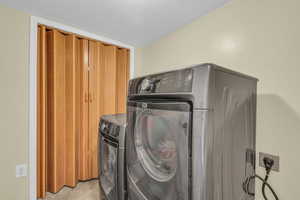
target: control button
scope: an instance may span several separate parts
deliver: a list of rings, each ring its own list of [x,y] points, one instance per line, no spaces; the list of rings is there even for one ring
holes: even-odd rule
[[[159,79],[144,79],[142,82],[141,87],[141,91],[144,92],[155,92],[155,91],[157,87],[158,86],[160,85],[160,81],[162,80]]]
[[[101,127],[101,131],[102,133],[106,133],[106,135],[109,130],[108,124],[104,122],[103,122]]]
[[[141,86],[141,90],[144,91],[150,91],[152,87],[152,83],[151,80],[147,79],[144,79],[142,82]]]

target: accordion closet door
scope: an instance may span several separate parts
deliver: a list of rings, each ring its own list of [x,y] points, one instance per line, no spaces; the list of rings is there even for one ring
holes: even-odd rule
[[[79,181],[86,181],[98,178],[98,125],[100,117],[104,114],[114,114],[118,112],[125,112],[126,108],[126,103],[127,86],[129,70],[129,50],[112,45],[89,39],[84,37],[41,25],[38,28],[38,49],[37,72],[37,172],[37,198],[46,198],[46,192],[58,193],[64,186],[75,187]]]

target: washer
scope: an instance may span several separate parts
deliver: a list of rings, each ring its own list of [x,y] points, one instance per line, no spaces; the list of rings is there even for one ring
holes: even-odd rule
[[[127,117],[126,162],[128,193],[129,200],[239,200],[243,199],[252,200],[255,198],[245,193],[242,186],[245,179],[255,173],[255,132],[256,110],[256,91],[257,79],[246,75],[223,68],[214,64],[202,64],[183,69],[137,78],[130,81],[127,108]],[[250,188],[254,191],[254,183],[250,183]]]
[[[124,151],[125,143],[126,114],[116,114],[114,115],[104,115],[101,119],[99,125],[99,142],[100,146],[99,151],[99,169],[100,179],[99,183],[101,188],[104,195],[104,199],[109,200],[125,200],[125,175],[124,171],[125,165],[125,149]]]

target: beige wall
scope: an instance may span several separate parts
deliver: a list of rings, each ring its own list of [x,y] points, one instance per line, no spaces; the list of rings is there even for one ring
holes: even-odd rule
[[[0,89],[1,93],[0,100],[0,132],[1,136],[0,143],[0,199],[7,200],[23,200],[28,199],[28,187],[27,178],[15,178],[15,168],[17,164],[28,163],[28,72],[29,34],[30,20],[30,16],[20,12],[0,6]]]
[[[280,199],[292,200],[299,198],[300,160],[299,161],[300,149],[300,65],[300,17],[299,13],[300,0],[233,0],[222,8],[216,10],[152,44],[136,51],[136,76],[173,69],[192,64],[207,62],[212,62],[259,78],[258,89],[257,138],[257,151],[266,152],[280,156],[280,173],[272,173],[270,181],[279,195]],[[259,168],[258,173],[263,175],[263,170]],[[260,194],[256,199],[262,199]]]

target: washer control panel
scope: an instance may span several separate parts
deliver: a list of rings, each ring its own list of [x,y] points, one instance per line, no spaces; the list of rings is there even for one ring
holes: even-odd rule
[[[119,126],[113,124],[102,120],[100,126],[100,132],[104,135],[105,135],[116,138],[119,136],[120,128]]]

